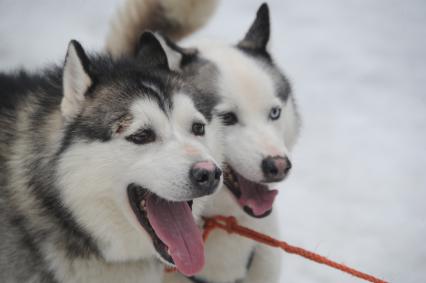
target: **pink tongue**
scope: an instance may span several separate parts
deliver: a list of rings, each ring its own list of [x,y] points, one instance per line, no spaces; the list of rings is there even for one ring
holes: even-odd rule
[[[269,190],[267,186],[250,181],[239,175],[237,175],[241,195],[238,201],[241,206],[245,206],[249,207],[253,211],[254,215],[259,216],[272,209],[273,202],[278,192],[277,190]]]
[[[204,247],[201,232],[195,222],[190,208],[187,202],[170,202],[152,195],[147,198],[146,204],[148,220],[159,238],[169,248],[169,252],[178,270],[188,276],[198,273],[204,265]]]

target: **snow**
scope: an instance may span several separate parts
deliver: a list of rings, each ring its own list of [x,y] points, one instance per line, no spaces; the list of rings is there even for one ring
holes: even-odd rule
[[[272,54],[291,79],[303,119],[303,131],[293,155],[293,175],[280,186],[279,207],[284,240],[394,282],[412,283],[426,281],[426,202],[426,96],[423,85],[426,79],[426,2],[421,0],[400,1],[394,0],[320,0],[316,1],[277,0],[269,1],[272,15]],[[62,62],[69,39],[79,39],[87,49],[101,50],[108,26],[109,18],[119,4],[119,0],[96,1],[24,1],[2,0],[0,6],[0,70],[9,70],[21,66],[32,69],[39,68],[47,62]],[[261,1],[224,0],[211,24],[196,36],[222,38],[232,43],[243,37]],[[361,282],[334,270],[286,253],[282,270],[282,282]]]

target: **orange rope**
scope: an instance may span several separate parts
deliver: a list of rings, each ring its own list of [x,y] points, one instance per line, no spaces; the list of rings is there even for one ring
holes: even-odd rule
[[[177,268],[175,267],[166,266],[164,269],[165,272],[170,273],[177,272]]]
[[[277,240],[269,236],[239,225],[237,221],[234,217],[217,216],[210,218],[205,218],[203,238],[205,242],[213,229],[218,228],[226,231],[231,234],[234,233],[239,235],[270,246],[280,248],[289,253],[298,255],[321,264],[324,264],[364,280],[375,283],[388,283],[385,281],[356,270],[345,265],[337,263],[325,257],[298,247],[292,246],[285,242]]]

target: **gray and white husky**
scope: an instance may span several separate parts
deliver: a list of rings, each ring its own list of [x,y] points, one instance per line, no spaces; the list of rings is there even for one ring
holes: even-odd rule
[[[226,163],[224,189],[214,196],[210,197],[203,212],[203,216],[222,215],[234,215],[241,224],[272,235],[277,235],[278,225],[276,216],[272,211],[273,203],[278,191],[269,189],[268,183],[281,181],[286,177],[291,167],[289,153],[295,142],[298,135],[300,123],[290,85],[287,79],[275,64],[267,47],[270,37],[270,23],[268,6],[264,3],[259,9],[256,17],[245,36],[238,42],[232,45],[208,41],[193,41],[188,45],[196,48],[183,48],[168,41],[169,57],[174,59],[175,68],[181,72],[186,81],[191,81],[200,90],[210,95],[217,95],[221,98],[215,109],[220,115],[224,124],[224,158]],[[162,33],[175,39],[179,39],[195,30],[193,23],[198,21],[199,27],[206,22],[206,16],[212,14],[215,1],[128,0],[114,20],[107,40],[107,51],[116,56],[131,53],[134,48],[131,38],[146,28]],[[206,244],[206,264],[202,271],[194,277],[186,278],[178,274],[171,274],[166,277],[165,282],[269,282],[277,282],[279,278],[280,259],[279,252],[246,239],[219,231],[214,231]],[[145,16],[153,14],[158,16],[154,19]],[[204,4],[204,10],[198,6]]]
[[[184,274],[191,275],[198,271],[204,263],[204,253],[201,233],[191,211],[192,200],[213,193],[222,182],[221,171],[218,166],[221,162],[220,140],[221,121],[211,112],[216,103],[213,98],[207,103],[197,103],[198,93],[178,75],[170,70],[168,60],[157,38],[150,32],[142,36],[138,55],[130,60],[123,57],[117,60],[101,55],[87,56],[80,44],[73,40],[69,45],[64,67],[53,67],[39,73],[32,74],[21,71],[14,74],[0,74],[0,282],[160,282],[164,265],[154,258],[176,265]]]

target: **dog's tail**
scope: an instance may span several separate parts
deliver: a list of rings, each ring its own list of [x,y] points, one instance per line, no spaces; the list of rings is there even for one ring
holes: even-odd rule
[[[219,0],[126,0],[125,4],[119,9],[112,20],[106,43],[106,51],[116,58],[125,54],[133,54],[137,46],[138,39],[142,32],[146,30],[157,31],[171,39],[177,41],[199,29],[207,22],[214,12]]]

